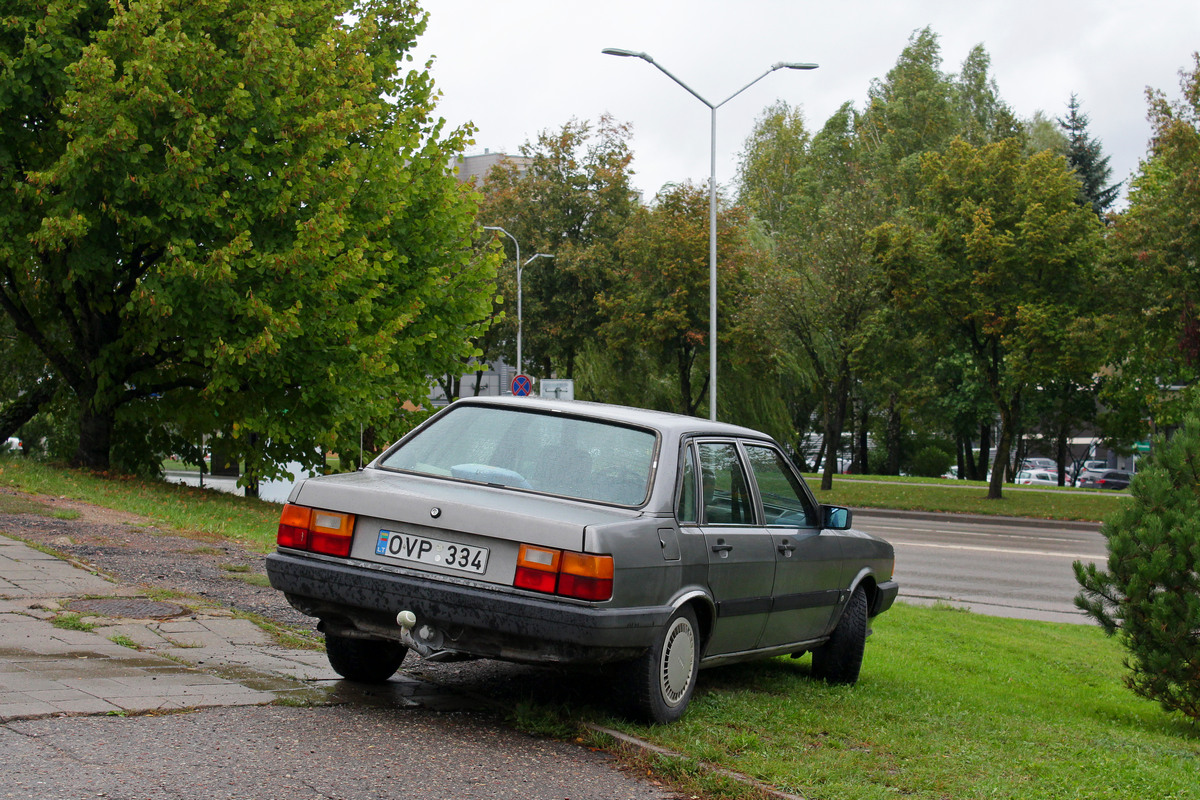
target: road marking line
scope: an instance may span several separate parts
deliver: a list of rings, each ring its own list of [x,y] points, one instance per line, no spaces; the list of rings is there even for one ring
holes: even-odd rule
[[[906,533],[921,534],[937,534],[972,537],[1001,537],[1025,540],[1029,540],[1065,542],[1079,542],[1079,537],[1059,536],[1053,536],[1025,533],[1007,533],[995,531],[976,531],[951,528],[947,529],[917,528],[902,526],[888,526],[876,525],[871,527],[861,526],[866,532],[885,531],[897,531],[902,535]],[[887,534],[891,537],[896,534]]]
[[[915,547],[1001,553],[1023,555],[1033,555],[1057,557],[1063,557],[1082,560],[1089,559],[1095,561],[1107,561],[1107,554],[1102,555],[1061,553],[1035,550],[1024,550],[1005,548],[927,543],[892,542],[894,547]]]

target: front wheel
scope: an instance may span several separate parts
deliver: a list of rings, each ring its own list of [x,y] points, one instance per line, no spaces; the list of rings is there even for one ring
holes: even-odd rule
[[[327,657],[333,669],[345,679],[359,683],[378,684],[386,682],[397,670],[407,654],[408,648],[401,643],[389,640],[352,638],[326,634],[325,643]]]
[[[864,652],[868,626],[868,601],[864,590],[860,585],[853,593],[833,633],[825,644],[813,650],[812,676],[832,684],[854,684],[859,676]]]
[[[677,721],[686,710],[694,690],[699,669],[700,651],[700,639],[696,617],[691,608],[685,607],[676,611],[645,654],[626,665],[626,688],[635,714],[646,721],[663,724]]]

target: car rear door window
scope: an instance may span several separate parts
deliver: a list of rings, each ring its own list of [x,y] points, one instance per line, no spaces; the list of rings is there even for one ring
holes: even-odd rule
[[[756,520],[748,483],[734,443],[706,443],[699,445],[703,490],[703,522],[708,525],[754,525]]]

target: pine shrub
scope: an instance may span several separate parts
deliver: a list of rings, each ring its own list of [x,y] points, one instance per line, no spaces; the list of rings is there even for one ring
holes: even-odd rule
[[[1082,590],[1074,601],[1110,635],[1118,635],[1127,651],[1125,684],[1136,694],[1159,703],[1166,711],[1179,711],[1193,720],[1200,719],[1200,416],[1193,415],[1169,438],[1156,438],[1150,455],[1141,461],[1131,488],[1132,499],[1122,510],[1108,518],[1102,527],[1109,553],[1107,570],[1075,562],[1075,573]]]

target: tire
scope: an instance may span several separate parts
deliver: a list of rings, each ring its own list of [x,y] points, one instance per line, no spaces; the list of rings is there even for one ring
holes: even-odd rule
[[[626,665],[625,688],[635,716],[647,722],[664,724],[676,721],[684,714],[694,691],[699,669],[700,651],[700,635],[695,614],[689,606],[675,612],[647,652]]]
[[[812,675],[829,683],[851,685],[857,682],[860,673],[868,627],[868,604],[866,594],[862,587],[857,587],[853,593],[835,629],[825,644],[813,650]]]
[[[327,634],[325,638],[326,653],[330,664],[335,671],[345,679],[358,683],[375,684],[385,683],[397,670],[407,654],[408,649],[402,643],[386,640],[341,637]]]

